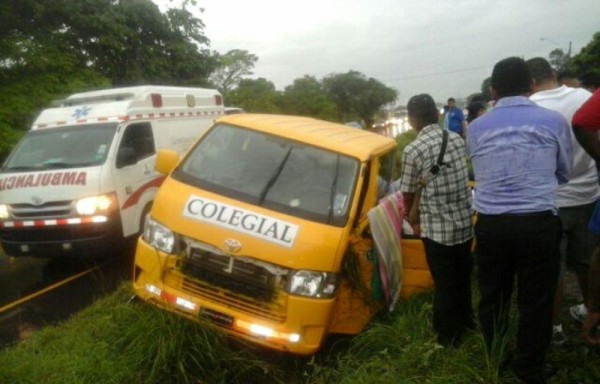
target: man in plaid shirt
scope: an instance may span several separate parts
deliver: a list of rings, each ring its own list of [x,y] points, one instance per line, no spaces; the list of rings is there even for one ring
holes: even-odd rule
[[[448,132],[447,143],[441,167],[437,173],[430,171],[438,162],[443,140],[443,130],[438,124],[438,111],[434,101],[429,94],[421,94],[411,98],[407,106],[409,123],[418,133],[417,138],[403,150],[400,184],[407,212],[412,208],[417,188],[422,188],[419,203],[419,221],[411,224],[420,235],[424,244],[427,261],[435,284],[435,291],[433,305],[433,324],[439,343],[444,346],[454,346],[458,344],[462,335],[466,330],[474,328],[471,294],[471,274],[473,265],[470,251],[473,234],[471,219],[471,194],[467,187],[468,177],[466,162],[466,152],[464,140],[456,133]]]

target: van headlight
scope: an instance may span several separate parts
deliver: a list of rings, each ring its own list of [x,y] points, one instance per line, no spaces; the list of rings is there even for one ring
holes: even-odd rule
[[[110,194],[104,195],[92,196],[79,199],[76,203],[76,210],[79,215],[93,215],[99,213],[104,213],[112,209],[116,206],[114,195]]]
[[[175,236],[173,232],[163,225],[153,219],[148,215],[145,220],[144,229],[142,236],[142,239],[151,246],[165,253],[172,254],[174,250],[175,240]]]
[[[286,291],[291,294],[295,295],[318,298],[330,298],[334,295],[336,284],[336,275],[332,273],[306,270],[298,270],[296,271],[291,271],[288,277],[288,282],[286,287]]]
[[[8,219],[9,217],[8,206],[5,204],[0,204],[0,219]]]

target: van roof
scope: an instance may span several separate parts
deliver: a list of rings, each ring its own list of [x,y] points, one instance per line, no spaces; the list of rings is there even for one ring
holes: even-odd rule
[[[64,100],[67,102],[73,102],[81,100],[84,102],[110,100],[125,100],[129,99],[136,100],[144,100],[152,93],[157,93],[161,94],[163,98],[178,97],[185,97],[189,94],[199,97],[211,97],[219,92],[212,89],[185,87],[146,85],[144,86],[136,86],[106,89],[84,92],[76,93],[69,96]]]
[[[293,140],[328,149],[364,160],[368,160],[373,154],[380,154],[396,146],[395,140],[375,133],[313,118],[281,115],[253,114],[246,113],[225,116],[218,119],[216,123],[225,123],[255,130],[279,136],[284,136]]]
[[[200,88],[146,85],[108,89],[77,93],[71,95],[65,99],[53,102],[51,106],[41,111],[34,123],[32,129],[45,128],[56,126],[92,123],[102,121],[120,121],[138,119],[203,116],[216,116],[224,114],[224,108],[221,96],[217,90]]]

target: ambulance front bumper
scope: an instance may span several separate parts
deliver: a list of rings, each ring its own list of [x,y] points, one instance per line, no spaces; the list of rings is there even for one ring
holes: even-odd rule
[[[56,220],[51,219],[23,221],[0,221],[0,242],[5,253],[11,256],[18,257],[24,256],[47,257],[69,256],[80,257],[106,255],[122,243],[122,228],[120,216],[116,212],[112,214],[84,217],[78,217]]]

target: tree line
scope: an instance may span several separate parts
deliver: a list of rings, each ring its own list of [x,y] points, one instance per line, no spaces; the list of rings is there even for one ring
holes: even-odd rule
[[[571,56],[571,49],[570,44],[567,52],[560,48],[555,49],[550,52],[547,59],[559,77],[579,79],[590,84],[595,84],[600,88],[600,32],[596,32],[593,36],[592,40],[575,55]],[[491,82],[491,77],[484,79],[481,85],[480,94],[484,99],[491,100],[490,88]]]
[[[185,0],[181,6],[161,12],[151,0],[21,0],[0,2],[0,159],[4,158],[16,142],[30,126],[37,113],[52,101],[75,92],[101,88],[148,84],[217,88],[223,94],[226,105],[244,108],[248,112],[279,113],[309,116],[337,122],[359,121],[365,127],[370,127],[386,105],[396,102],[398,92],[377,80],[357,71],[330,74],[321,79],[308,75],[296,79],[282,91],[278,91],[273,83],[265,78],[249,79],[258,60],[256,55],[241,49],[220,53],[210,49],[210,41],[204,32],[205,24],[191,12],[195,0]],[[551,51],[550,58],[555,67],[566,68],[577,73],[590,69],[600,71],[600,32],[574,57],[559,51]],[[484,79],[481,91],[485,94],[488,88]]]
[[[186,1],[179,7],[162,12],[151,0],[21,0],[0,2],[0,159],[5,157],[16,142],[29,127],[38,112],[52,101],[75,92],[111,87],[150,84],[217,88],[222,92],[227,105],[241,107],[250,112],[281,113],[311,116],[333,121],[361,120],[365,126],[370,126],[381,107],[396,100],[397,91],[357,71],[340,74],[333,74],[321,80],[308,76],[296,80],[282,92],[276,90],[274,84],[266,79],[244,79],[252,72],[258,57],[246,51],[236,49],[223,54],[210,50],[210,39],[204,34],[205,24],[190,11],[195,4],[192,0]]]

